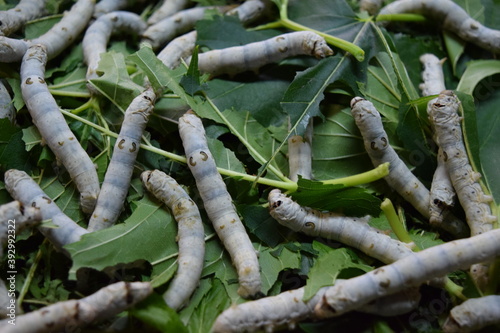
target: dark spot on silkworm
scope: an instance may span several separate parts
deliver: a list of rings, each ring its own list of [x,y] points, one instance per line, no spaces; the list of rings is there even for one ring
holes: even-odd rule
[[[202,159],[204,161],[208,160],[208,156],[207,153],[203,152],[205,151],[200,151],[200,154],[203,156]]]
[[[383,147],[386,147],[388,143],[387,140],[387,138],[383,137],[382,136],[381,140],[383,143]]]
[[[135,142],[132,142],[132,148],[129,149],[129,152],[135,152],[137,148],[137,146]]]
[[[74,137],[70,137],[69,140],[74,140],[75,138]]]
[[[130,283],[126,282],[125,281],[126,296],[126,300],[127,304],[131,304],[133,301],[133,296],[130,289]]]
[[[229,222],[233,224],[236,222],[236,219],[233,219]]]
[[[49,198],[45,196],[42,196],[43,199],[47,201],[48,204],[51,204],[52,202],[53,201]]]
[[[374,150],[378,150],[378,147],[377,149],[375,141],[372,141],[371,144],[371,149]]]
[[[448,156],[446,152],[447,151],[443,151],[443,160],[446,162],[448,160]]]
[[[38,77],[39,83],[40,83],[44,84],[45,82],[45,81],[42,77]]]
[[[30,77],[28,77],[25,82],[26,84],[31,85],[33,82]]]
[[[65,145],[64,144],[64,141],[60,141],[57,143],[61,146]]]
[[[31,205],[32,207],[36,208],[36,202],[32,202]]]
[[[278,48],[278,51],[281,53],[286,53],[288,51],[288,47],[284,46],[286,47],[282,47]]]
[[[315,224],[312,222],[306,222],[305,225],[305,227],[314,229],[315,228]]]
[[[119,149],[123,149],[124,147],[125,139],[124,139],[120,140],[120,141],[117,146],[118,146]]]
[[[73,316],[73,317],[77,322],[79,318],[79,304],[81,303],[77,302],[75,304],[75,312]]]
[[[390,280],[385,280],[387,281],[381,281],[379,284],[380,286],[384,288],[388,288],[390,285]]]
[[[272,205],[272,208],[276,208],[280,206],[281,206],[282,202],[281,200],[279,200],[275,201]]]
[[[143,98],[151,102],[152,102],[152,100],[149,96],[145,95],[143,95]]]
[[[219,227],[221,230],[225,228],[225,225],[222,225]]]
[[[20,213],[24,216],[25,210],[25,208],[23,204],[21,202],[19,205],[19,209]]]
[[[150,182],[150,180],[152,176],[152,172],[149,172],[147,178],[147,182]]]
[[[62,27],[61,30],[63,31],[67,31],[67,28],[66,27]]]
[[[189,159],[189,163],[191,166],[195,166],[197,164],[194,160],[193,162],[193,158],[192,155]]]

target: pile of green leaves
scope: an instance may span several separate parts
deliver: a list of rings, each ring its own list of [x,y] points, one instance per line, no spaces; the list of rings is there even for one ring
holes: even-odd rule
[[[145,78],[164,92],[156,107],[145,134],[122,215],[114,227],[84,236],[81,241],[67,246],[71,259],[57,252],[37,231],[25,232],[17,236],[17,298],[26,312],[52,303],[86,295],[109,283],[120,280],[151,281],[156,289],[156,294],[128,313],[128,329],[147,327],[164,332],[208,332],[217,315],[232,304],[244,302],[237,294],[237,274],[206,216],[193,179],[186,165],[176,121],[189,107],[203,118],[211,151],[259,255],[264,294],[271,295],[306,285],[306,299],[321,287],[332,284],[336,278],[349,278],[371,270],[381,264],[356,250],[325,239],[316,239],[291,232],[269,217],[266,194],[276,186],[289,191],[300,204],[325,210],[332,210],[355,216],[373,215],[372,224],[390,234],[390,226],[380,210],[380,204],[386,196],[394,202],[414,241],[423,249],[449,240],[449,235],[431,229],[425,220],[381,180],[363,184],[342,180],[373,169],[350,113],[349,102],[353,96],[363,96],[373,102],[383,116],[390,142],[412,170],[428,186],[435,167],[436,148],[432,142],[425,108],[427,99],[419,97],[421,65],[418,58],[421,54],[432,53],[447,60],[444,65],[447,87],[461,92],[467,146],[486,189],[493,195],[495,208],[500,202],[500,180],[496,167],[500,158],[500,148],[495,141],[500,135],[499,116],[495,107],[500,101],[500,62],[490,54],[464,43],[451,33],[444,33],[432,22],[419,23],[393,22],[385,27],[357,9],[357,1],[335,0],[304,1],[292,0],[286,5],[289,20],[350,42],[365,51],[363,61],[334,46],[335,55],[321,60],[298,56],[263,68],[259,72],[211,78],[199,74],[194,60],[189,68],[183,65],[172,71],[159,62],[151,49],[127,37],[115,36],[99,65],[100,77],[90,82],[103,96],[90,97],[86,84],[81,44],[77,40],[68,53],[49,62],[46,79],[70,126],[94,161],[102,182],[125,109],[141,90]],[[167,208],[143,190],[138,175],[147,169],[162,169],[186,188],[202,212],[206,234],[206,256],[200,284],[186,308],[177,313],[167,307],[161,297],[176,270],[176,224]],[[21,96],[18,70],[11,65],[0,64],[2,75],[12,88],[14,105],[18,111],[16,126],[0,119],[0,169],[2,173],[11,168],[27,171],[67,215],[85,227],[88,219],[79,210],[78,194],[67,174],[59,165],[32,123]],[[426,287],[420,307],[410,314],[389,318],[354,313],[331,321],[300,324],[300,331],[319,332],[327,328],[343,331],[436,331],[452,304],[442,290]],[[197,23],[199,52],[263,40],[289,30],[271,24],[272,29],[245,29],[236,18],[215,15]],[[302,135],[310,118],[314,119],[313,158],[313,178],[332,184],[302,180],[297,184],[289,181],[286,140],[289,135]],[[500,28],[500,22],[496,18],[500,8],[493,0],[457,0],[473,17],[491,28]],[[57,13],[71,5],[63,0],[51,0],[50,7],[54,16],[32,22],[26,28],[24,37],[31,38],[48,28],[61,17]],[[464,272],[456,272],[453,277],[472,297],[476,292]],[[280,1],[275,1],[274,11],[261,24],[277,20]],[[0,205],[12,200],[0,181]],[[146,16],[155,8],[133,8]],[[89,329],[101,329],[111,323],[104,323]],[[13,5],[0,2],[4,9]],[[0,277],[7,271],[3,266]]]

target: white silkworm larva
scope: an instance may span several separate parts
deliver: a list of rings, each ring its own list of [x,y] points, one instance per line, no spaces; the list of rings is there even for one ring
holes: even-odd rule
[[[457,306],[451,309],[449,316],[443,325],[443,332],[471,332],[479,330],[490,325],[500,324],[500,295],[490,295],[484,297],[469,299]]]
[[[478,181],[480,177],[479,173],[475,172],[470,164],[463,140],[462,131],[460,122],[462,118],[458,115],[458,111],[460,103],[453,91],[445,90],[439,96],[435,103],[432,104],[431,111],[431,116],[435,129],[438,143],[443,151],[446,166],[459,200],[465,212],[467,221],[470,227],[472,236],[491,230],[496,219],[492,214],[488,203],[492,201],[492,196],[485,195]]]
[[[493,223],[497,220],[496,216],[492,215],[489,203],[494,199],[490,196],[485,194],[481,186],[478,181],[481,175],[473,170],[468,158],[463,139],[461,125],[460,123],[462,118],[458,115],[458,111],[460,103],[455,94],[451,90],[446,90],[441,93],[436,101],[431,107],[431,118],[434,125],[438,144],[442,150],[446,167],[459,201],[465,212],[466,219],[471,231],[471,235],[477,235],[493,229]],[[487,262],[471,266],[471,275],[479,288],[483,290],[488,283],[489,270]]]
[[[419,285],[433,278],[441,276],[453,271],[467,268],[476,263],[491,260],[498,256],[500,252],[500,229],[496,229],[483,234],[449,242],[422,250],[388,265],[381,267],[357,277],[342,281],[329,288],[320,302],[315,309],[316,315],[321,318],[337,316],[360,307],[380,297],[404,290],[410,287]]]
[[[163,0],[163,2],[159,8],[153,12],[153,14],[149,17],[147,21],[148,25],[152,25],[182,10],[188,6],[191,0]]]
[[[275,296],[267,297],[261,299],[232,306],[221,313],[217,318],[212,328],[212,332],[216,333],[247,332],[263,331],[270,332],[286,327],[291,330],[295,330],[295,324],[309,318],[314,320],[314,309],[325,293],[328,287],[321,288],[311,299],[303,302],[304,291],[304,287],[296,289],[283,292]],[[418,288],[411,288],[407,290],[380,298],[356,310],[361,312],[374,314],[382,316],[394,316],[406,313],[416,308],[420,299],[420,294]],[[336,283],[343,280],[337,279]]]
[[[288,150],[289,172],[289,178],[297,183],[299,174],[306,179],[312,179],[312,148],[311,146],[312,142],[313,122],[311,118],[305,130],[304,136],[295,135],[290,137],[288,140]]]
[[[313,32],[305,31],[300,31],[283,34],[263,41],[217,50],[212,50],[199,54],[198,61],[198,66],[201,72],[210,74],[214,76],[225,74],[234,74],[257,69],[267,64],[278,62],[288,57],[300,55],[311,55],[317,58],[322,58],[334,54],[322,37]]]
[[[101,289],[93,294],[78,300],[70,300],[56,303],[42,308],[16,317],[15,325],[9,324],[7,319],[0,321],[0,330],[4,333],[20,333],[33,332],[42,333],[69,331],[73,331],[78,328],[86,326],[94,322],[98,322],[112,317],[129,308],[148,297],[153,291],[149,282],[117,282]]]
[[[237,271],[240,285],[237,293],[241,296],[247,298],[256,296],[261,293],[261,285],[260,270],[256,252],[243,224],[240,219],[233,204],[232,199],[221,176],[218,172],[212,155],[208,148],[204,128],[200,118],[191,113],[187,113],[179,119],[179,131],[184,148],[189,167],[194,178],[208,216],[225,248],[228,252]]]
[[[21,65],[21,86],[23,98],[32,118],[42,137],[57,158],[64,166],[73,180],[80,193],[80,200],[82,209],[86,214],[93,211],[99,191],[99,183],[95,165],[70,129],[59,109],[57,103],[51,94],[44,79],[47,54],[44,45],[34,45],[28,49]]]
[[[143,42],[149,43],[153,49],[157,49],[170,41],[175,37],[191,30],[198,21],[204,18],[205,12],[207,10],[217,10],[222,13],[232,7],[224,6],[216,7],[212,6],[210,7],[196,7],[184,10],[157,22],[146,29],[143,34]]]
[[[274,189],[269,194],[268,199],[270,210],[270,215],[281,224],[297,232],[302,232],[310,236],[317,237],[322,237],[341,242],[360,250],[366,254],[375,258],[385,263],[391,263],[405,256],[412,255],[412,251],[406,244],[396,240],[368,225],[369,216],[362,218],[346,217],[339,214],[331,213],[325,213],[306,207],[301,206],[285,195],[279,189]]]
[[[33,179],[23,171],[11,169],[6,171],[4,176],[6,189],[14,199],[20,201],[24,206],[38,208],[42,216],[42,220],[51,220],[59,228],[49,228],[41,226],[38,227],[39,231],[46,237],[60,250],[67,253],[62,246],[79,241],[81,236],[88,233],[85,229],[81,227],[61,211],[54,201],[48,197]]]
[[[0,11],[0,35],[7,36],[23,27],[27,22],[43,15],[45,10],[46,0],[21,0],[15,7],[5,11]]]
[[[15,235],[20,232],[25,228],[34,227],[42,221],[42,215],[39,209],[34,207],[26,207],[19,201],[16,200],[0,206],[0,258],[3,254],[3,248],[8,244],[15,240]]]
[[[133,99],[126,111],[119,135],[117,139],[113,150],[113,154],[107,169],[95,209],[90,218],[88,229],[90,231],[94,231],[103,229],[113,225],[120,215],[129,187],[133,171],[135,161],[140,147],[141,138],[150,116],[153,111],[156,99],[156,95],[152,87],[148,87],[139,95]]]
[[[468,13],[460,6],[450,0],[442,0],[438,1],[432,0],[399,0],[391,3],[386,6],[380,11],[380,15],[388,14],[407,13],[417,13],[430,16],[443,24],[443,28],[456,34],[464,40],[475,44],[485,49],[496,53],[500,53],[500,31],[488,28],[470,17]]]
[[[172,69],[176,67],[180,64],[181,60],[188,57],[192,54],[196,44],[197,35],[197,31],[192,31],[174,39],[169,43],[159,52],[157,56],[168,68]],[[260,17],[264,11],[266,6],[264,2],[260,0],[247,0],[242,4],[235,8],[228,11],[225,15],[237,15],[242,23],[246,24]]]
[[[15,123],[16,111],[13,104],[12,99],[5,85],[3,80],[0,80],[0,119],[8,119],[12,122],[10,123]]]
[[[185,191],[173,178],[158,170],[152,171],[144,171],[141,175],[141,179],[144,186],[157,198],[166,204],[171,211],[178,224],[178,231],[177,240],[179,249],[178,262],[178,269],[174,278],[171,282],[164,296],[167,305],[174,309],[178,309],[187,302],[199,283],[200,278],[204,263],[205,244],[204,237],[204,229],[201,217],[198,208],[194,202]]]
[[[128,34],[140,35],[144,32],[147,26],[140,16],[134,13],[125,11],[115,11],[101,16],[88,27],[83,38],[82,45],[84,56],[84,60],[88,67],[86,78],[89,80],[99,77],[96,72],[100,59],[100,54],[106,52],[108,42],[113,32],[125,32]]]
[[[454,205],[455,199],[455,191],[445,165],[442,149],[438,147],[437,158],[437,165],[431,185],[429,202],[430,216],[429,220],[431,224],[440,225],[443,221],[443,211]],[[423,96],[435,95],[446,89],[443,70],[442,66],[445,59],[441,60],[434,55],[429,53],[419,56],[424,68],[421,75],[423,80],[420,86]],[[427,109],[429,114],[432,105],[436,99],[434,99],[428,102]],[[433,125],[431,120],[432,131],[434,131]],[[436,141],[435,134],[434,141]]]
[[[372,103],[360,97],[356,97],[351,100],[351,111],[357,126],[362,134],[365,148],[374,166],[389,162],[389,175],[384,178],[391,188],[395,190],[425,217],[430,219],[430,210],[429,208],[430,196],[428,189],[412,173],[389,144],[388,138],[383,126],[380,114],[376,109]],[[466,226],[447,211],[443,213],[446,222],[440,225],[452,234],[458,237],[465,237],[468,233]]]
[[[383,0],[360,0],[359,4],[360,8],[360,10],[364,10],[370,14],[371,15],[375,15],[379,11],[383,4]]]
[[[98,18],[103,15],[115,11],[120,11],[125,9],[130,5],[132,1],[130,0],[101,0],[96,3],[96,4],[94,8],[93,16],[94,18]]]
[[[21,61],[29,46],[40,44],[46,46],[48,58],[51,59],[58,55],[68,46],[75,41],[78,36],[86,27],[92,16],[95,4],[95,0],[78,0],[69,11],[65,12],[63,18],[57,23],[46,33],[37,38],[30,40],[20,40],[1,36],[0,41],[0,62],[16,62]]]

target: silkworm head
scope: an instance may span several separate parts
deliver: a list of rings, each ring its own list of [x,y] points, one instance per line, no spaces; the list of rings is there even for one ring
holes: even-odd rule
[[[351,109],[352,108],[359,102],[365,99],[361,97],[355,97],[351,100],[350,105]]]

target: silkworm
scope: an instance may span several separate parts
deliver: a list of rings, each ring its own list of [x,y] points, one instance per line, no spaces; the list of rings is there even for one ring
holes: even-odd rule
[[[434,125],[438,144],[443,151],[445,164],[447,170],[460,203],[465,212],[467,222],[471,231],[471,235],[477,235],[493,229],[493,223],[497,220],[496,216],[492,215],[489,203],[493,200],[491,196],[485,194],[481,186],[478,181],[481,175],[473,170],[468,158],[463,139],[461,125],[461,118],[458,113],[460,103],[453,91],[445,90],[439,96],[435,103],[432,104],[430,116]],[[471,275],[478,286],[481,290],[487,285],[488,275],[488,264],[482,263],[471,267]]]
[[[469,299],[457,306],[451,309],[449,316],[443,325],[443,332],[471,332],[479,330],[487,326],[500,324],[500,295],[490,295],[482,297]]]
[[[296,135],[292,136],[288,139],[288,150],[289,172],[289,178],[293,181],[298,181],[298,175],[302,175],[302,178],[308,179],[312,179],[312,139],[313,123],[311,119],[306,127],[306,131],[303,136]]]
[[[86,213],[90,213],[94,208],[99,191],[99,183],[97,173],[94,164],[69,127],[60,111],[57,103],[51,94],[44,79],[45,67],[47,60],[47,53],[44,45],[35,45],[29,48],[21,64],[21,86],[23,98],[30,114],[43,139],[58,159],[66,169],[73,180],[80,193],[81,208]]]
[[[198,61],[198,66],[201,72],[210,74],[214,76],[225,74],[234,74],[247,71],[255,70],[267,64],[278,62],[286,58],[299,55],[310,55],[320,59],[333,54],[333,52],[322,37],[313,32],[305,31],[300,31],[283,34],[263,41],[217,50],[212,50],[199,54]]]
[[[94,322],[98,322],[110,318],[131,307],[141,301],[147,298],[153,291],[149,282],[117,282],[101,289],[93,294],[78,300],[71,300],[59,302],[28,313],[16,316],[15,325],[9,324],[7,319],[0,321],[0,325],[1,331],[5,333],[46,332],[66,331],[69,327],[72,330],[86,326]]]
[[[173,15],[189,6],[190,0],[163,0],[163,2],[159,8],[154,11],[147,21],[147,25],[151,25],[155,24],[159,21]]]
[[[430,196],[429,191],[408,168],[390,145],[382,123],[381,116],[372,103],[360,97],[355,97],[351,102],[351,111],[357,126],[362,134],[365,148],[374,166],[389,162],[389,175],[384,178],[389,185],[414,207],[426,218],[430,219],[430,208],[429,210]],[[468,231],[466,225],[446,210],[443,214],[443,219],[447,222],[440,225],[445,230],[458,237],[464,237],[468,236]]]
[[[453,186],[457,192],[457,196],[465,212],[467,221],[471,229],[471,234],[476,235],[491,230],[496,219],[492,214],[488,203],[492,201],[492,197],[485,194],[482,189],[479,183],[480,174],[473,170],[468,158],[463,139],[461,125],[461,118],[458,113],[460,103],[453,91],[445,90],[439,96],[435,103],[432,104],[431,112],[431,116],[435,129],[438,143],[443,151],[446,167],[450,176]]]
[[[472,18],[462,7],[450,0],[442,0],[438,1],[432,0],[399,0],[391,3],[386,6],[380,11],[379,15],[405,13],[416,13],[431,17],[438,22],[442,22],[443,29],[450,31],[456,34],[465,41],[470,42],[494,53],[500,53],[500,31],[488,28]]]
[[[196,163],[187,163],[194,178],[208,216],[225,248],[229,253],[238,274],[239,284],[238,295],[247,298],[256,296],[261,293],[261,281],[257,256],[256,252],[248,235],[235,209],[230,195],[222,178],[217,170],[215,162],[207,144],[204,128],[200,118],[191,113],[186,113],[179,120],[179,131],[187,159]]]
[[[303,300],[305,287],[283,292],[275,296],[267,297],[257,300],[235,305],[223,311],[217,318],[212,328],[212,332],[216,333],[247,332],[253,332],[260,331],[271,332],[286,327],[290,330],[294,330],[297,323],[306,319],[315,319],[314,309],[324,295],[328,287],[321,288],[313,297],[306,301]],[[418,304],[420,298],[420,294],[417,288],[411,288],[398,293],[380,298],[356,310],[362,312],[375,314],[383,316],[394,316],[406,313],[414,309]],[[336,284],[343,280],[337,279]]]
[[[15,200],[9,203],[4,204],[0,206],[0,258],[3,254],[3,248],[7,245],[8,241],[13,236],[15,240],[15,235],[26,228],[34,227],[42,221],[42,215],[39,208],[29,206],[25,207],[20,201]]]
[[[94,8],[93,17],[98,18],[103,15],[110,13],[114,11],[120,11],[125,9],[135,3],[140,3],[145,1],[143,0],[101,0],[96,3]]]
[[[8,119],[12,122],[10,123],[15,123],[16,111],[13,104],[12,99],[5,85],[3,80],[0,80],[0,119]]]
[[[429,202],[430,216],[429,220],[431,224],[438,226],[443,222],[443,211],[454,205],[456,193],[454,189],[444,161],[444,155],[442,149],[438,147],[437,158],[437,165],[431,185]],[[431,53],[420,55],[419,59],[423,65],[422,78],[423,82],[419,85],[423,96],[437,95],[442,91],[446,89],[445,86],[444,75],[442,66],[444,62]],[[428,101],[427,110],[429,115],[432,104],[436,99]],[[430,121],[433,132],[434,128],[432,121]],[[434,141],[438,141],[437,140],[434,134]]]
[[[86,76],[87,80],[99,77],[96,72],[100,59],[100,54],[106,52],[108,41],[113,33],[126,32],[127,34],[138,35],[142,34],[145,30],[147,26],[140,16],[134,13],[125,11],[115,11],[101,16],[88,27],[83,38],[82,45],[84,56],[84,60],[88,67]]]
[[[499,255],[500,247],[500,229],[496,229],[478,235],[437,245],[415,253],[411,256],[404,257],[393,263],[376,269],[357,277],[342,281],[327,289],[323,297],[315,308],[315,315],[322,318],[337,316],[358,308],[378,298],[424,283],[430,279],[441,276],[453,271],[467,268],[476,263],[491,260]]]
[[[39,226],[38,229],[56,248],[67,254],[67,252],[63,247],[66,245],[79,241],[82,235],[89,233],[77,224],[70,218],[62,212],[54,201],[50,199],[38,185],[26,172],[13,169],[6,171],[4,176],[6,189],[14,199],[19,201],[26,207],[33,207],[39,209],[42,220],[50,220],[59,227],[51,228]]]
[[[335,213],[327,213],[301,206],[285,195],[279,189],[274,189],[269,194],[268,199],[270,210],[270,215],[281,224],[297,232],[301,232],[314,237],[322,237],[341,242],[360,250],[366,254],[375,258],[385,263],[391,263],[405,256],[412,255],[413,253],[409,246],[384,234],[368,225],[369,216],[362,218],[356,218],[343,216]]]
[[[7,36],[23,27],[28,21],[35,19],[43,15],[45,11],[46,0],[21,0],[16,6],[8,10],[4,11],[0,11],[0,35]]]
[[[115,144],[112,157],[108,166],[94,212],[91,215],[88,227],[88,231],[94,231],[106,228],[113,225],[120,215],[129,187],[135,162],[139,149],[137,149],[150,116],[153,111],[156,99],[156,95],[152,87],[148,87],[140,94],[133,99],[126,111],[121,127],[120,132]]]
[[[35,45],[40,44],[44,45],[47,53],[48,59],[52,59],[58,55],[72,43],[76,40],[79,34],[84,30],[92,16],[95,4],[95,0],[78,0],[69,11],[65,12],[63,18],[44,34],[37,38],[30,40],[20,40],[2,36],[0,39],[0,62],[16,62],[21,61],[28,48]]]
[[[170,42],[159,52],[157,56],[167,67],[172,69],[176,67],[180,64],[182,59],[189,57],[192,53],[196,45],[197,33],[195,30],[175,38]],[[259,18],[263,13],[266,6],[264,2],[260,0],[247,0],[242,4],[235,8],[228,11],[225,15],[237,15],[242,23],[247,24]]]
[[[360,0],[359,4],[360,8],[360,10],[363,10],[367,12],[371,15],[374,15],[379,11],[383,4],[383,0]]]
[[[178,263],[178,269],[176,274],[164,296],[167,305],[174,309],[178,309],[187,302],[199,283],[200,278],[204,263],[205,244],[204,239],[204,228],[198,208],[194,202],[185,191],[173,178],[158,170],[152,171],[144,171],[141,175],[141,179],[144,186],[149,191],[157,198],[167,205],[178,224],[178,231],[177,240],[179,248]]]
[[[181,11],[161,20],[154,24],[149,26],[143,34],[143,42],[149,43],[154,50],[164,45],[175,37],[191,30],[198,21],[204,18],[205,12],[207,10],[217,10],[222,13],[232,8],[228,6],[211,6],[209,7],[196,7],[184,10]]]

